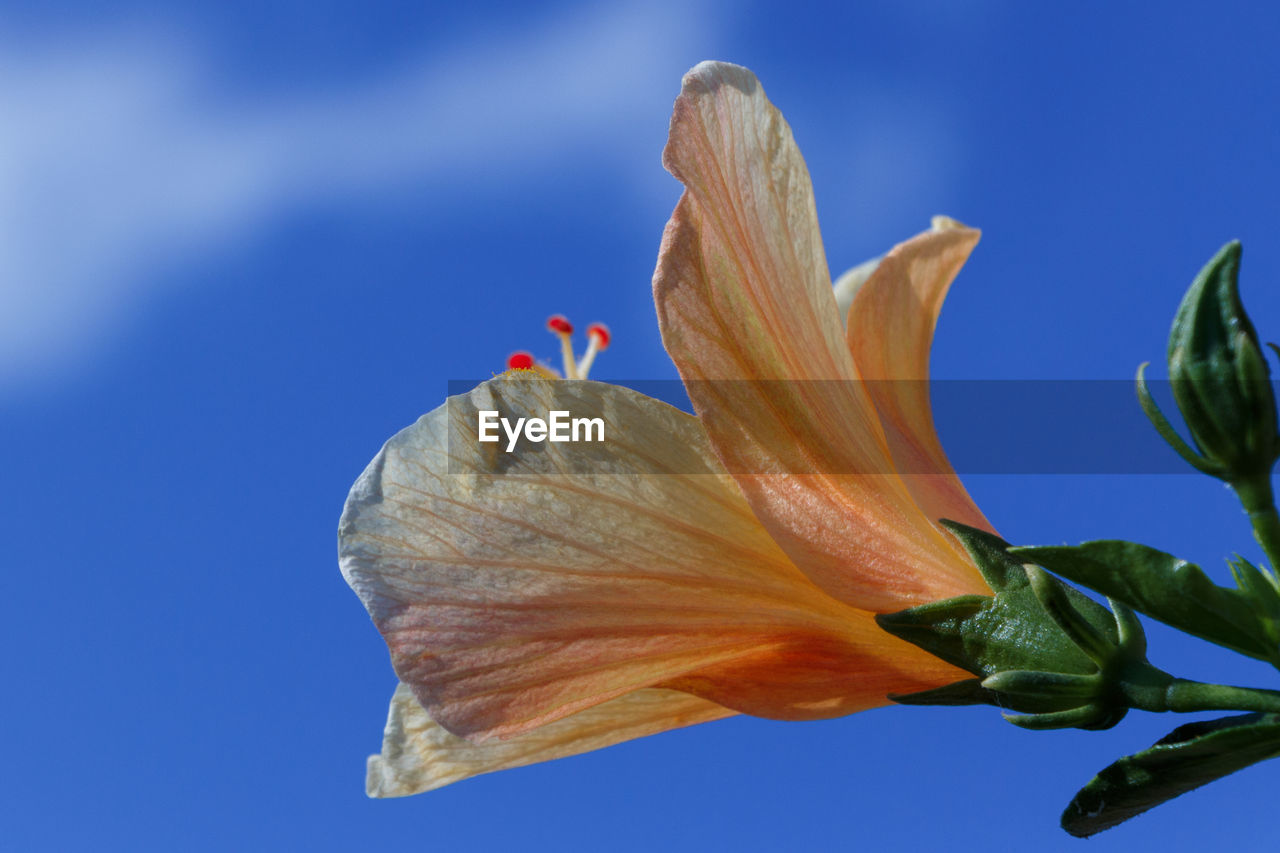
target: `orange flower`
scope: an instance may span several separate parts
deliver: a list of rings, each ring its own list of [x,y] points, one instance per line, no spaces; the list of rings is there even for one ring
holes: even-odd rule
[[[946,291],[979,235],[946,219],[832,286],[816,221],[809,177],[787,125],[746,68],[705,62],[688,74],[675,106],[664,164],[687,187],[665,231],[653,285],[663,339],[688,388],[697,418],[625,388],[582,380],[560,382],[506,374],[439,408],[390,440],[352,489],[339,533],[342,569],[387,641],[400,685],[393,698],[382,754],[370,758],[368,790],[375,797],[411,794],[484,772],[555,758],[738,712],[787,720],[833,717],[884,704],[887,694],[930,689],[968,675],[878,629],[873,614],[988,589],[960,546],[934,522],[942,517],[989,529],[947,462],[932,424],[926,380],[932,331]],[[507,455],[473,440],[478,409],[533,415],[557,407],[613,424],[607,444],[537,444]],[[849,303],[843,329],[836,294]]]

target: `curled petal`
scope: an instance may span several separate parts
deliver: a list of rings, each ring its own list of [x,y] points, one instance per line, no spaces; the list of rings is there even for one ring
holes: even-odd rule
[[[698,422],[688,414],[623,388],[588,381],[562,382],[515,378],[493,380],[439,408],[390,440],[353,488],[339,528],[342,569],[388,642],[395,671],[434,720],[450,732],[473,741],[516,736],[642,688],[671,686],[745,713],[788,719],[833,716],[883,703],[885,694],[947,683],[963,674],[879,630],[868,613],[847,607],[823,593],[790,563],[754,518],[732,481],[719,470]],[[519,443],[514,450],[475,441],[480,410],[496,411],[510,420],[561,410],[604,420],[606,442]]]
[[[723,63],[703,63],[688,74],[674,110],[664,164],[687,187],[665,231],[653,283],[663,341],[681,373],[721,463],[733,474],[757,517],[794,563],[827,592],[859,608],[888,611],[936,599],[986,590],[979,576],[955,542],[924,516],[896,471],[881,423],[847,348],[822,248],[808,173],[787,125],[748,70]]]
[[[369,757],[366,788],[370,797],[398,797],[424,792],[473,776],[584,753],[648,735],[729,716],[735,713],[717,704],[683,692],[660,689],[644,689],[613,699],[516,737],[475,744],[450,733],[431,718],[414,697],[410,688],[402,683],[395,690],[390,706],[381,753]]]
[[[929,356],[937,318],[950,285],[978,241],[981,232],[939,217],[936,227],[894,247],[855,293],[847,317],[847,338],[849,349],[878,411],[895,464],[925,515],[931,519],[946,518],[993,532],[956,475],[940,443],[934,425],[929,394]]]
[[[849,308],[857,293],[876,270],[883,256],[867,260],[851,268],[841,275],[833,284],[833,291],[837,304],[837,309],[842,325],[846,323]]]

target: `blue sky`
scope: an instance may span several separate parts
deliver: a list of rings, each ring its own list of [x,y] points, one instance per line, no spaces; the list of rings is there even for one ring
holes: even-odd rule
[[[1135,714],[1108,733],[1018,731],[991,709],[890,708],[809,725],[735,719],[634,742],[595,754],[476,779],[406,801],[365,800],[363,759],[378,746],[393,679],[382,642],[337,570],[333,534],[346,489],[387,437],[442,401],[449,378],[488,375],[517,347],[556,355],[542,322],[551,311],[611,324],[615,341],[593,374],[602,379],[671,379],[648,292],[659,236],[680,189],[658,161],[681,74],[703,58],[748,65],[789,120],[810,167],[832,270],[872,257],[944,212],[985,230],[943,313],[933,356],[934,376],[965,379],[1128,379],[1139,361],[1160,361],[1171,316],[1190,277],[1229,238],[1244,240],[1243,294],[1263,337],[1280,338],[1280,273],[1276,13],[1255,4],[1074,4],[895,2],[828,5],[792,2],[555,4],[116,3],[109,13],[71,1],[0,11],[0,419],[9,572],[0,609],[5,715],[0,835],[12,849],[533,849],[706,850],[905,847],[1075,849],[1056,818],[1076,788],[1117,755],[1145,746],[1182,720]],[[967,477],[975,499],[1006,538],[1023,545],[1119,536],[1159,545],[1226,577],[1221,559],[1235,549],[1257,559],[1244,519],[1221,485],[1188,475]],[[1093,840],[1090,850],[1258,843],[1280,767],[1262,765]],[[1275,672],[1152,627],[1152,660],[1183,675],[1276,686]],[[943,440],[976,429],[955,411],[939,423]]]

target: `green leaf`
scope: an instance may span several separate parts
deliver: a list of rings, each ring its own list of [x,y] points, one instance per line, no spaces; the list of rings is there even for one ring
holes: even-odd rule
[[[1010,554],[1032,561],[1065,578],[1122,602],[1147,615],[1181,630],[1248,655],[1280,665],[1280,650],[1268,637],[1268,630],[1245,592],[1215,585],[1199,567],[1171,555],[1143,545],[1119,540],[1101,540],[1073,546],[1023,547],[1010,548]]]
[[[1061,816],[1061,826],[1074,837],[1086,837],[1113,827],[1168,800],[1260,761],[1280,756],[1280,714],[1248,714],[1183,725],[1148,749],[1121,759],[1105,768],[1075,796]]]

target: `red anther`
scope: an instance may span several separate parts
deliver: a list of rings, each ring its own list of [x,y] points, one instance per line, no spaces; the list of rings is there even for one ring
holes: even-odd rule
[[[572,334],[573,330],[572,324],[563,315],[557,314],[551,316],[547,321],[547,328],[551,331],[558,334]]]
[[[592,323],[587,328],[587,334],[589,338],[596,338],[598,349],[603,350],[608,348],[611,338],[610,332],[607,326],[601,323]]]
[[[507,360],[507,367],[510,369],[529,369],[533,367],[534,363],[534,359],[530,353],[523,351],[518,351],[510,355]]]

